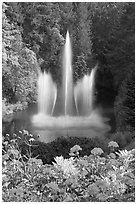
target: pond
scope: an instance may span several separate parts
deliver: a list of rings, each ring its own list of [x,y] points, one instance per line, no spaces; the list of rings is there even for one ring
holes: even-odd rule
[[[98,137],[103,137],[106,133],[113,132],[115,129],[115,122],[113,110],[112,108],[106,108],[106,107],[100,111],[102,116],[105,118],[106,128],[102,129],[98,127],[86,127],[78,126],[71,128],[70,127],[66,128],[65,129],[60,127],[58,128],[52,127],[54,128],[44,127],[46,128],[40,127],[42,128],[33,125],[32,123],[32,119],[34,115],[36,115],[38,111],[37,104],[32,104],[25,110],[19,111],[14,113],[12,120],[9,122],[3,122],[3,135],[7,133],[11,135],[14,133],[18,133],[19,130],[23,130],[23,129],[27,130],[32,134],[39,140],[42,142],[47,143],[51,142],[58,138],[58,137],[62,136],[66,137],[69,136],[76,137],[74,136],[83,137],[87,137],[89,138],[97,136]]]

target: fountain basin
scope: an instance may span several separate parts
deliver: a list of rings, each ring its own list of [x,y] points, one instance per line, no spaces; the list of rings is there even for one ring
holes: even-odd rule
[[[40,113],[38,114],[33,116],[32,120],[32,124],[34,127],[48,129],[62,129],[75,128],[73,129],[80,128],[95,127],[103,129],[107,127],[108,127],[108,125],[104,123],[109,120],[107,118],[103,118],[94,111],[94,112],[91,113],[90,116],[87,117],[83,116],[70,116],[68,115],[56,117],[43,114],[44,113]]]
[[[78,116],[58,116],[60,117],[49,116],[42,114],[38,114],[33,116],[32,120],[32,124],[35,131],[35,134],[39,133],[40,135],[40,141],[45,142],[49,141],[50,137],[50,141],[55,140],[55,136],[57,138],[61,136],[65,137],[69,136],[74,137],[86,137],[90,138],[97,137],[103,137],[107,131],[108,132],[111,129],[109,125],[105,123],[110,119],[101,117],[96,111],[93,111],[88,117]]]

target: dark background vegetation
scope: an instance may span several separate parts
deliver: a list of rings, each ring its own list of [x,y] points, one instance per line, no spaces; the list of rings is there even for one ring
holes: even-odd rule
[[[135,44],[135,3],[131,2],[73,2],[9,2],[5,2],[2,8],[3,13],[2,32],[2,55],[3,59],[2,84],[2,95],[4,107],[8,104],[25,103],[33,103],[37,98],[37,92],[36,88],[38,72],[42,70],[50,71],[54,80],[59,87],[61,83],[62,65],[62,49],[65,42],[65,37],[67,30],[69,30],[72,43],[73,57],[73,69],[74,81],[80,78],[87,73],[98,63],[98,69],[96,75],[96,104],[104,103],[114,108],[116,127],[116,132],[115,137],[120,138],[119,133],[125,135],[125,132],[134,132],[135,120]],[[132,139],[135,138],[132,133]]]

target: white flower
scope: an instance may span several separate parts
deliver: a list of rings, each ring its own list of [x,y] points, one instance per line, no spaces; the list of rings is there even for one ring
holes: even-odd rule
[[[108,147],[115,147],[115,148],[120,146],[116,143],[118,142],[112,141],[111,140],[108,144]]]
[[[22,131],[19,131],[20,134],[22,134]]]
[[[29,141],[30,142],[32,142],[36,140],[34,138],[30,138]]]
[[[104,153],[102,149],[100,148],[95,147],[95,148],[91,150],[92,155],[93,154],[100,155]]]
[[[54,166],[59,170],[63,171],[63,172],[66,177],[70,177],[69,176],[78,174],[78,171],[75,165],[74,166],[74,162],[73,158],[68,159],[64,159],[63,156],[59,156],[61,157],[56,157],[55,159],[56,163],[53,162]]]

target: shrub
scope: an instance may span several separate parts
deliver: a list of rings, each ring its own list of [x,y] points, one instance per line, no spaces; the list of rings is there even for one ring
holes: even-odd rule
[[[18,102],[14,104],[11,104],[6,101],[6,99],[3,99],[2,102],[2,115],[3,121],[7,121],[5,119],[7,118],[4,116],[11,114],[13,114],[13,112],[25,109],[27,108],[28,104],[27,102]]]
[[[2,183],[3,191],[3,202],[66,202],[70,201],[75,202],[114,201],[134,201],[135,187],[135,153],[134,149],[130,151],[124,150],[114,152],[115,157],[106,156],[106,157],[102,156],[103,150],[100,148],[95,148],[91,150],[91,154],[89,156],[79,157],[70,157],[66,159],[62,156],[56,156],[55,161],[51,165],[43,164],[42,160],[37,157],[32,157],[31,148],[35,145],[35,138],[25,130],[18,133],[23,136],[24,141],[28,147],[28,154],[25,155],[21,153],[19,146],[21,142],[19,136],[15,135],[13,139],[9,141],[9,137],[8,133],[3,139],[3,179]],[[82,151],[80,145],[76,145],[71,148],[70,152],[76,151]]]
[[[112,133],[111,139],[115,141],[119,144],[120,148],[124,148],[125,147],[131,142],[133,141],[131,140],[133,140],[135,136],[135,132],[133,131],[119,131],[117,132],[113,134]]]

